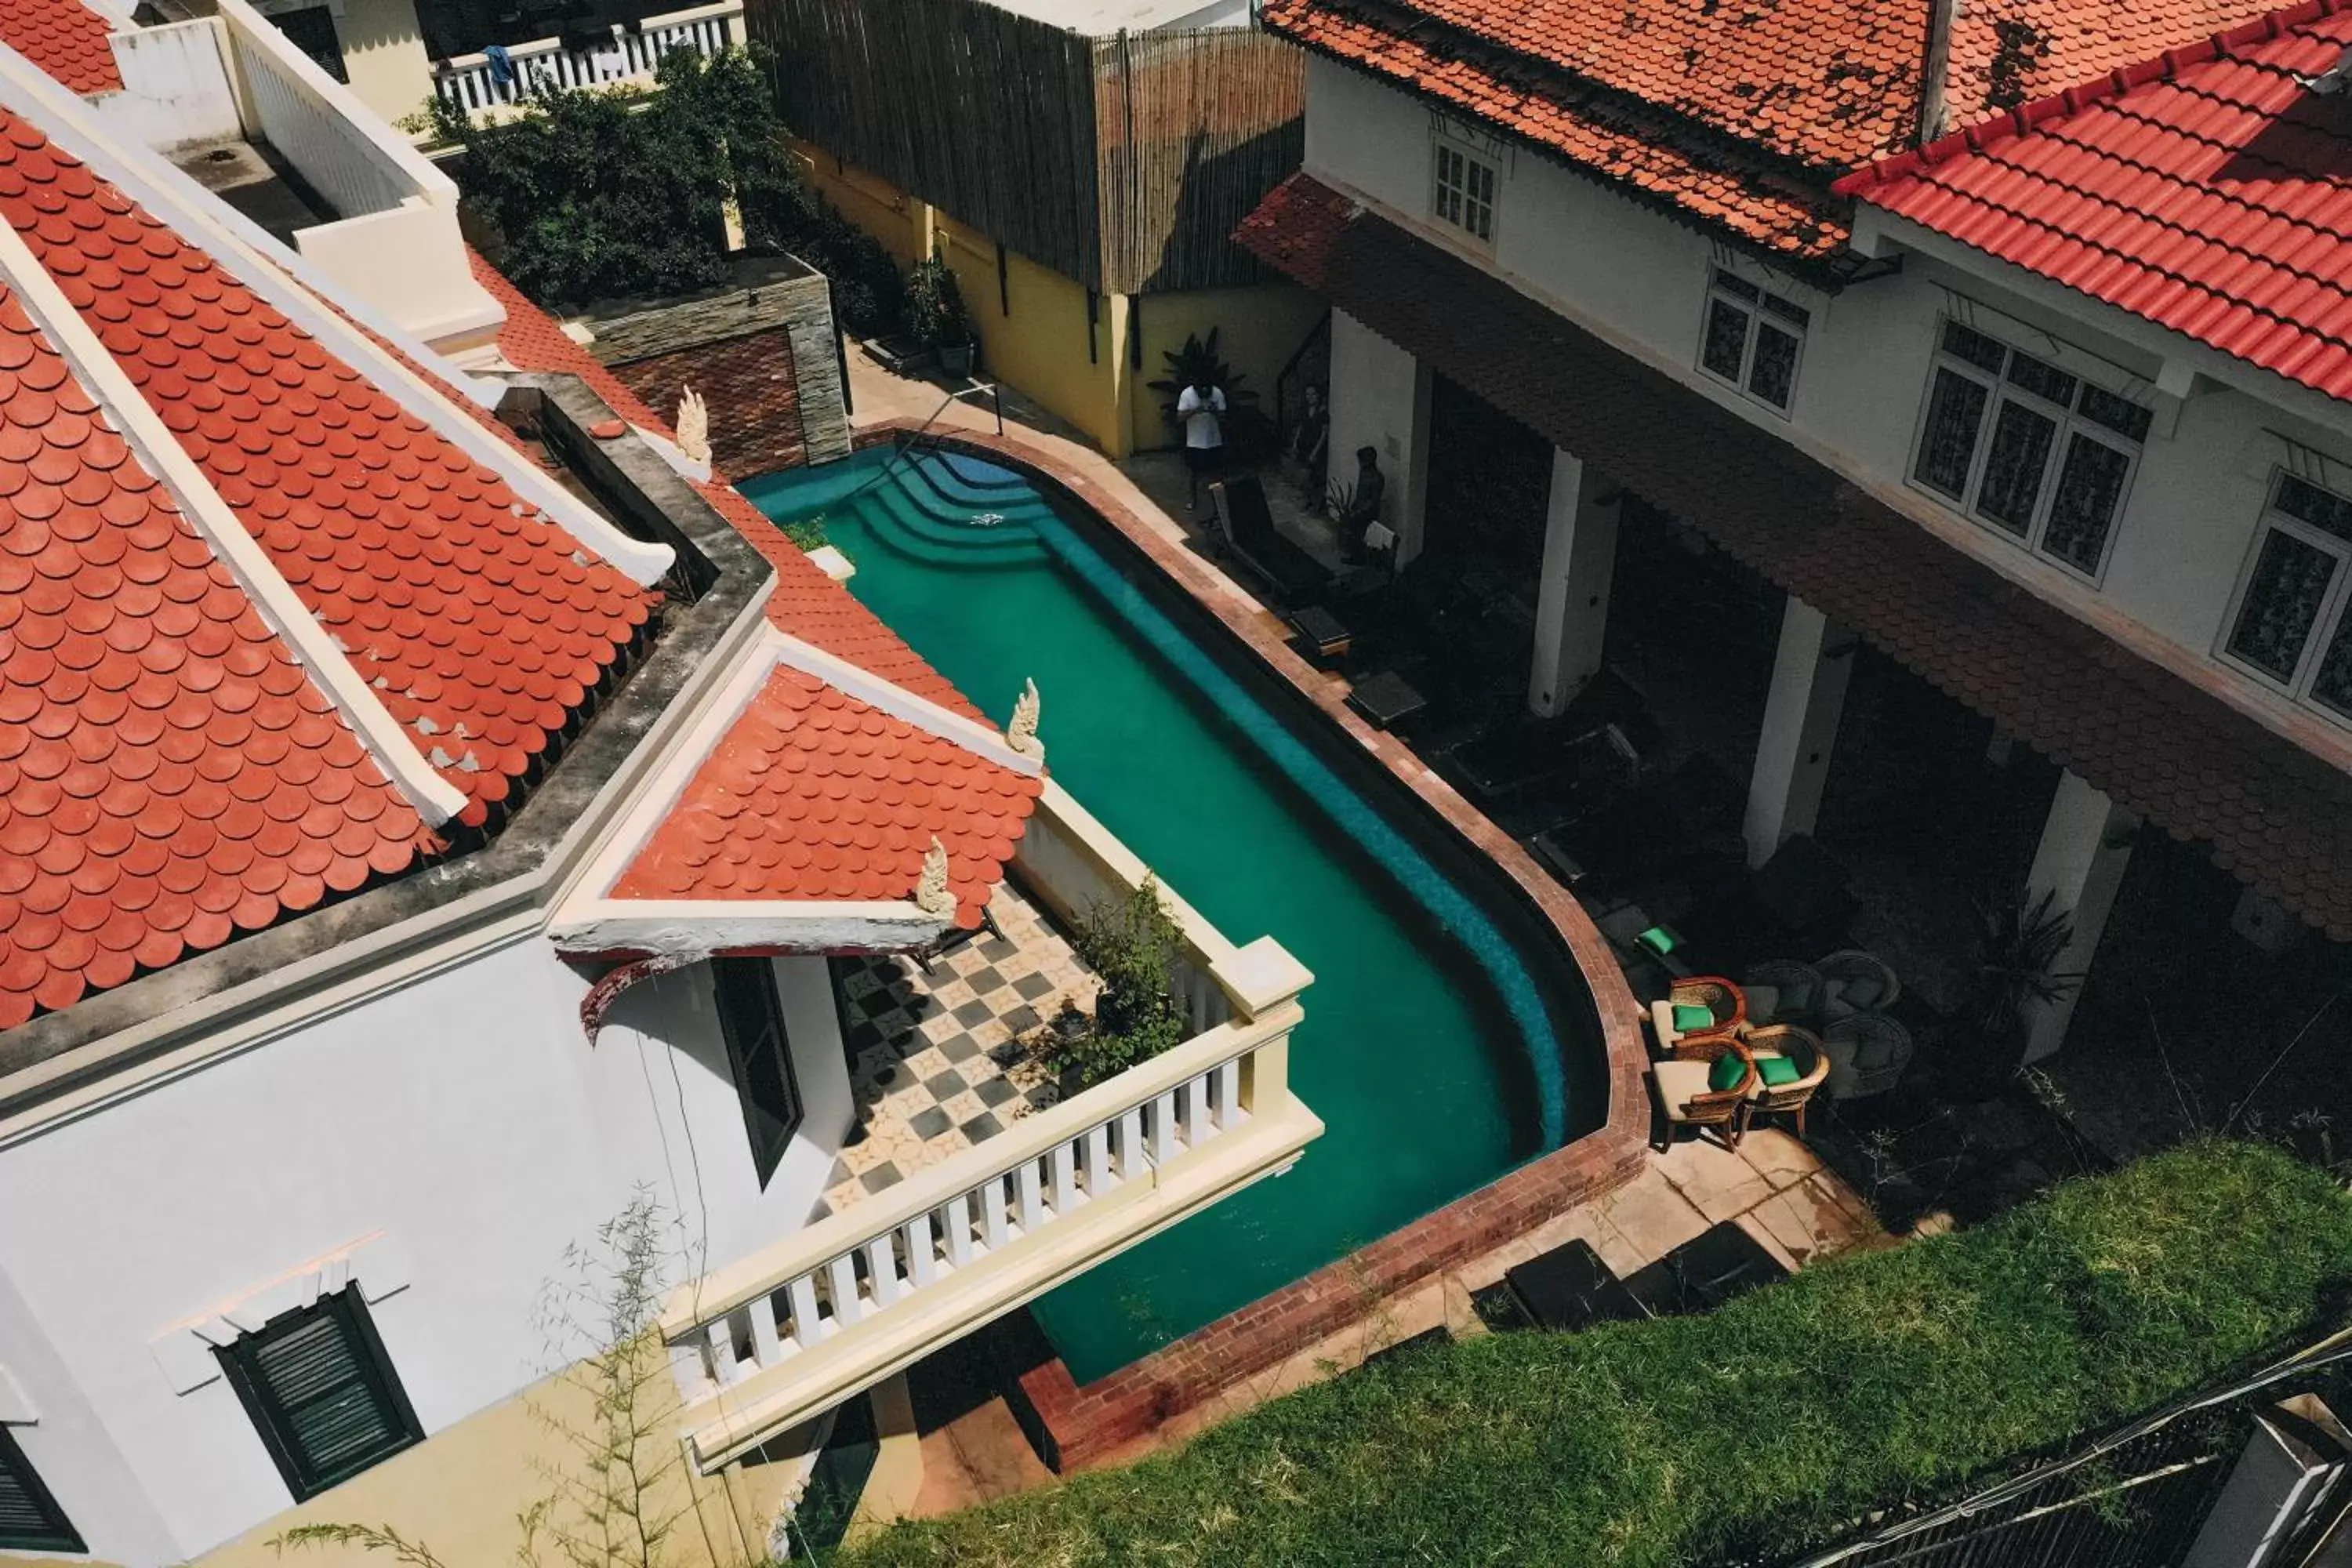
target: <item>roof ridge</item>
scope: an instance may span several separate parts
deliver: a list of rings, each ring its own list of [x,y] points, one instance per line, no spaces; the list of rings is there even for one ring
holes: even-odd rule
[[[2033,132],[2048,122],[2077,114],[2087,107],[2155,81],[2174,78],[2184,68],[2218,60],[2242,45],[2276,39],[2292,28],[2345,11],[2352,0],[2297,0],[2296,4],[2273,10],[2231,28],[2218,31],[2193,44],[2168,48],[2150,58],[2018,105],[1914,149],[1864,165],[1836,181],[1831,188],[1839,195],[1860,195],[1877,185],[1919,173],[1937,163],[1988,149]]]
[[[20,306],[159,482],[165,486],[183,516],[229,569],[257,615],[289,649],[351,727],[377,764],[428,826],[439,826],[457,816],[467,803],[466,794],[442,777],[411,742],[396,721],[162,421],[14,227],[0,222],[0,278],[9,282]]]

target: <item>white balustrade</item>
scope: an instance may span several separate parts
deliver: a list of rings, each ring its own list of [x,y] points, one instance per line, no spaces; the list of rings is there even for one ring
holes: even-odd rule
[[[476,54],[455,58],[440,68],[436,89],[446,101],[474,115],[522,103],[539,83],[562,88],[650,85],[662,58],[678,48],[707,57],[721,52],[735,41],[743,16],[742,0],[727,1],[646,19],[635,33],[622,31],[592,48],[564,49],[562,39],[547,38],[512,47],[506,51],[514,74],[506,83],[496,80],[488,56]]]
[[[339,218],[349,219],[392,211],[415,196],[456,207],[456,189],[449,178],[366,111],[246,0],[219,0],[217,16],[255,130],[331,205]]]

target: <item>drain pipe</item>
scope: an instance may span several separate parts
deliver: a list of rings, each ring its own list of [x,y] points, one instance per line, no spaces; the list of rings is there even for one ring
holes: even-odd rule
[[[1916,144],[1923,147],[1945,133],[1949,111],[1947,89],[1953,29],[1960,0],[1931,0],[1920,94]]]

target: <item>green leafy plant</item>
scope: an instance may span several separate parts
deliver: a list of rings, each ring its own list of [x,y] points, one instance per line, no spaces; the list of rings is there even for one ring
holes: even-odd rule
[[[1077,956],[1102,982],[1091,1017],[1071,1005],[1045,1026],[1040,1044],[1043,1058],[1057,1072],[1075,1073],[1084,1087],[1098,1083],[1176,1046],[1186,1037],[1188,1024],[1174,988],[1174,966],[1181,943],[1181,931],[1163,905],[1156,881],[1150,878],[1125,898],[1099,902],[1082,916],[1071,941]]]
[[[915,265],[909,271],[907,292],[907,331],[927,349],[953,348],[967,345],[972,341],[970,323],[956,276],[941,253],[938,252]]]
[[[2056,968],[2074,934],[2070,913],[2057,909],[2055,891],[2046,890],[2032,898],[2021,889],[1979,905],[1978,954],[1969,990],[1969,1016],[1988,1038],[2005,1040],[2024,1031],[2039,1010],[2064,1000],[2081,983],[2083,973]]]
[[[1208,384],[1224,391],[1229,416],[1245,406],[1255,408],[1257,393],[1241,384],[1247,379],[1219,356],[1219,330],[1212,327],[1205,340],[1197,334],[1188,334],[1181,349],[1161,353],[1169,374],[1148,384],[1152,390],[1161,393],[1163,419],[1172,426],[1181,423],[1176,405],[1183,391],[1205,379]]]
[[[825,546],[830,542],[824,513],[818,513],[808,517],[791,520],[781,524],[782,531],[791,542],[805,553]]]

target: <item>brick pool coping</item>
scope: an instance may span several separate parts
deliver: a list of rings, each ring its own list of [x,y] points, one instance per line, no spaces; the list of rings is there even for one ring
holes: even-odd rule
[[[932,428],[929,440],[980,458],[1006,457],[1093,510],[1243,640],[1268,668],[1307,697],[1509,878],[1564,941],[1594,999],[1605,1048],[1609,1110],[1597,1130],[1090,1384],[1078,1385],[1059,1357],[1026,1371],[1018,1379],[1015,1413],[1050,1466],[1066,1473],[1106,1459],[1166,1421],[1381,1310],[1389,1300],[1610,1191],[1640,1171],[1652,1131],[1642,1012],[1609,945],[1580,905],[1511,837],[1462,797],[1402,742],[1367,723],[1345,705],[1343,685],[1317,670],[1290,647],[1272,612],[1223,574],[1145,522],[1126,502],[1052,450],[1016,437]],[[914,421],[893,419],[860,428],[858,446],[887,443],[919,430]]]

